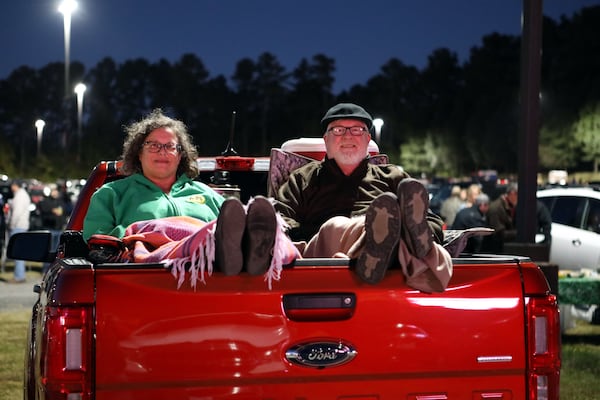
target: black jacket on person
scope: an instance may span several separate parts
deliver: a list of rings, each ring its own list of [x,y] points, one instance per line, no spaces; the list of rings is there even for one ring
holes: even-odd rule
[[[4,212],[4,206],[5,202],[3,197],[0,193],[0,253],[3,249],[4,241],[7,227],[6,224],[6,220]]]
[[[537,225],[537,232],[544,235],[544,239],[542,243],[551,244],[551,233],[552,219],[551,214],[549,210],[544,203],[537,199],[536,209]]]
[[[486,216],[480,211],[478,203],[468,208],[464,208],[457,213],[452,226],[451,229],[456,230],[462,230],[475,227],[489,227]],[[483,240],[483,236],[477,235],[469,238],[464,251],[470,253],[477,253],[481,251]]]
[[[504,243],[514,241],[517,236],[517,232],[514,215],[515,209],[506,198],[506,194],[503,194],[495,200],[490,203],[487,216],[489,227],[494,229],[494,233],[483,238],[482,251],[487,253],[502,254],[504,251]]]
[[[62,230],[64,226],[65,220],[64,204],[62,198],[46,197],[39,203],[42,221],[42,226],[44,229],[57,230]]]

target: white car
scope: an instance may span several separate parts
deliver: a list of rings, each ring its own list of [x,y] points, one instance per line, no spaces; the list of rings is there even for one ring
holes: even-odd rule
[[[600,189],[589,187],[563,187],[559,188],[542,189],[537,191],[537,198],[545,204],[551,212],[552,218],[550,257],[550,262],[559,266],[560,269],[571,269],[575,270],[588,269],[595,271],[600,270]]]

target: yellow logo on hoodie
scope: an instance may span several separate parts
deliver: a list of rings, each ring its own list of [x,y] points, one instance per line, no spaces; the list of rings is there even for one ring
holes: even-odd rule
[[[199,194],[197,195],[196,195],[188,197],[186,201],[189,202],[200,204],[205,204],[206,202],[206,200],[204,196],[200,194]]]

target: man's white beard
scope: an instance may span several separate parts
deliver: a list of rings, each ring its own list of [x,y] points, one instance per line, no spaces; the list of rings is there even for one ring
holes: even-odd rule
[[[336,161],[338,164],[347,165],[356,165],[360,163],[366,156],[366,154],[362,154],[355,152],[351,152],[353,153],[339,153],[337,159],[336,157]]]

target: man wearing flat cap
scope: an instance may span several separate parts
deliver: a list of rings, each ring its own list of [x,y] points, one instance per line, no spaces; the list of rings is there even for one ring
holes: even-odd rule
[[[303,257],[348,257],[356,261],[355,271],[361,279],[374,285],[383,279],[389,267],[399,263],[409,286],[427,292],[444,291],[452,274],[452,260],[450,254],[439,244],[443,241],[442,219],[429,210],[429,196],[424,186],[395,165],[390,164],[378,165],[369,162],[368,145],[371,139],[372,117],[364,108],[352,103],[340,103],[329,109],[321,121],[326,150],[325,160],[312,162],[295,170],[276,193],[276,208],[290,226],[288,233],[292,240],[307,243],[302,253]]]

